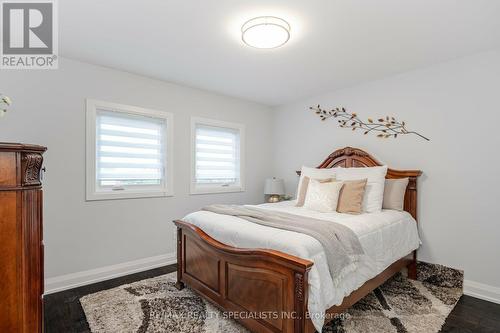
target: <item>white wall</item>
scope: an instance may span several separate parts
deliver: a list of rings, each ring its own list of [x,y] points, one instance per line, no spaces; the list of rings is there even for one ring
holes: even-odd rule
[[[286,178],[287,191],[294,193],[297,180],[294,172],[303,165],[316,166],[330,153],[339,147],[350,146],[362,148],[375,155],[381,161],[395,168],[421,169],[424,173],[419,182],[419,225],[423,245],[419,252],[419,259],[465,269],[465,279],[492,286],[500,287],[500,267],[499,263],[500,246],[499,189],[500,111],[499,107],[500,87],[500,50],[454,61],[318,96],[305,100],[278,107],[275,114],[274,175]],[[364,118],[393,115],[407,122],[409,129],[418,131],[432,139],[429,143],[414,136],[383,140],[346,129],[338,128],[334,120],[322,122],[308,107],[319,103],[326,107],[343,106]],[[500,297],[500,289],[495,290]]]
[[[272,111],[264,106],[96,66],[63,59],[57,71],[2,71],[0,75],[0,90],[13,98],[14,104],[11,111],[0,122],[0,141],[14,141],[46,145],[45,210],[46,276],[63,285],[72,278],[85,279],[78,272],[91,270],[87,277],[105,276],[108,272],[97,269],[115,264],[110,271],[128,270],[118,264],[134,260],[137,267],[143,265],[142,258],[174,253],[175,247],[171,220],[211,203],[257,203],[262,200],[263,179],[272,175],[286,178],[288,193],[294,193],[297,179],[294,172],[303,165],[317,165],[333,150],[347,145],[363,148],[394,168],[417,168],[425,171],[419,182],[419,223],[423,245],[419,253],[420,259],[464,269],[467,280],[481,292],[492,286],[500,287],[500,267],[497,263],[500,251],[497,191],[500,186],[498,148],[500,144],[498,99],[500,83],[500,50],[462,59],[349,88],[279,107]],[[174,112],[175,122],[174,163],[175,197],[85,202],[85,101],[86,97]],[[191,115],[244,123],[246,127],[246,191],[242,193],[189,196],[190,143],[189,120]],[[389,114],[405,120],[410,128],[430,137],[430,143],[412,136],[383,140],[338,128],[333,121],[321,122],[307,107],[320,103],[326,107],[343,106],[365,118]],[[269,163],[270,159],[274,161],[274,173]]]
[[[175,253],[174,230],[172,220],[212,203],[260,203],[263,199],[263,183],[265,178],[271,176],[271,112],[268,107],[105,68],[63,59],[59,70],[47,71],[0,71],[0,91],[11,97],[14,103],[8,114],[0,120],[0,141],[32,143],[48,146],[45,156],[46,173],[44,183],[44,228],[46,263],[46,277],[50,278],[159,255]],[[174,197],[85,202],[85,101],[86,97],[107,101],[167,111],[174,113]],[[246,191],[241,193],[199,195],[189,196],[190,172],[190,119],[192,115],[246,124]],[[92,271],[89,277],[94,279],[96,271]],[[63,285],[67,279],[63,279],[58,283]]]

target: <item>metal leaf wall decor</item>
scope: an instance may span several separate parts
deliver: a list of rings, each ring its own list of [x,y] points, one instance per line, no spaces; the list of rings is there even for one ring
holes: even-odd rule
[[[320,118],[323,121],[330,118],[334,118],[337,119],[338,123],[341,128],[351,128],[353,131],[358,130],[363,131],[364,135],[366,135],[371,132],[376,133],[378,138],[396,138],[401,135],[411,134],[416,135],[425,140],[430,141],[430,139],[414,131],[409,131],[406,127],[406,122],[397,120],[396,117],[388,116],[374,120],[370,118],[365,122],[360,119],[356,113],[351,113],[341,106],[330,110],[324,109],[318,104],[316,107],[310,107]]]

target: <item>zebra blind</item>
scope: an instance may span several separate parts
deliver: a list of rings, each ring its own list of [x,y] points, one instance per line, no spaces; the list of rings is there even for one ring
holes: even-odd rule
[[[166,119],[155,118],[146,116],[128,114],[124,113],[98,110],[96,116],[96,177],[98,187],[111,187],[117,189],[128,187],[148,187],[165,185],[166,149]]]
[[[195,126],[195,183],[198,185],[212,185],[227,186],[239,184],[240,180],[240,131],[237,129],[212,126],[197,123]]]

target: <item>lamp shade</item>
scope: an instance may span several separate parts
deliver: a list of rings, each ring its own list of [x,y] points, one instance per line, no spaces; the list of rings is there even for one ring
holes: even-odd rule
[[[283,195],[285,194],[285,190],[284,183],[283,179],[273,178],[266,179],[265,186],[264,194],[271,195]]]

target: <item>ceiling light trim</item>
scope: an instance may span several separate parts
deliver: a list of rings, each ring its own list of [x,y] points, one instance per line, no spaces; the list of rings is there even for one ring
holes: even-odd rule
[[[278,48],[284,45],[289,41],[291,36],[290,33],[291,27],[289,23],[285,20],[279,17],[273,16],[260,16],[248,20],[242,25],[241,32],[242,33],[241,37],[243,42],[247,45],[254,48],[261,49],[273,49]],[[278,27],[286,33],[286,37],[284,41],[279,44],[275,46],[269,47],[260,47],[252,44],[245,39],[245,34],[251,29],[257,27],[265,25],[270,25]]]

